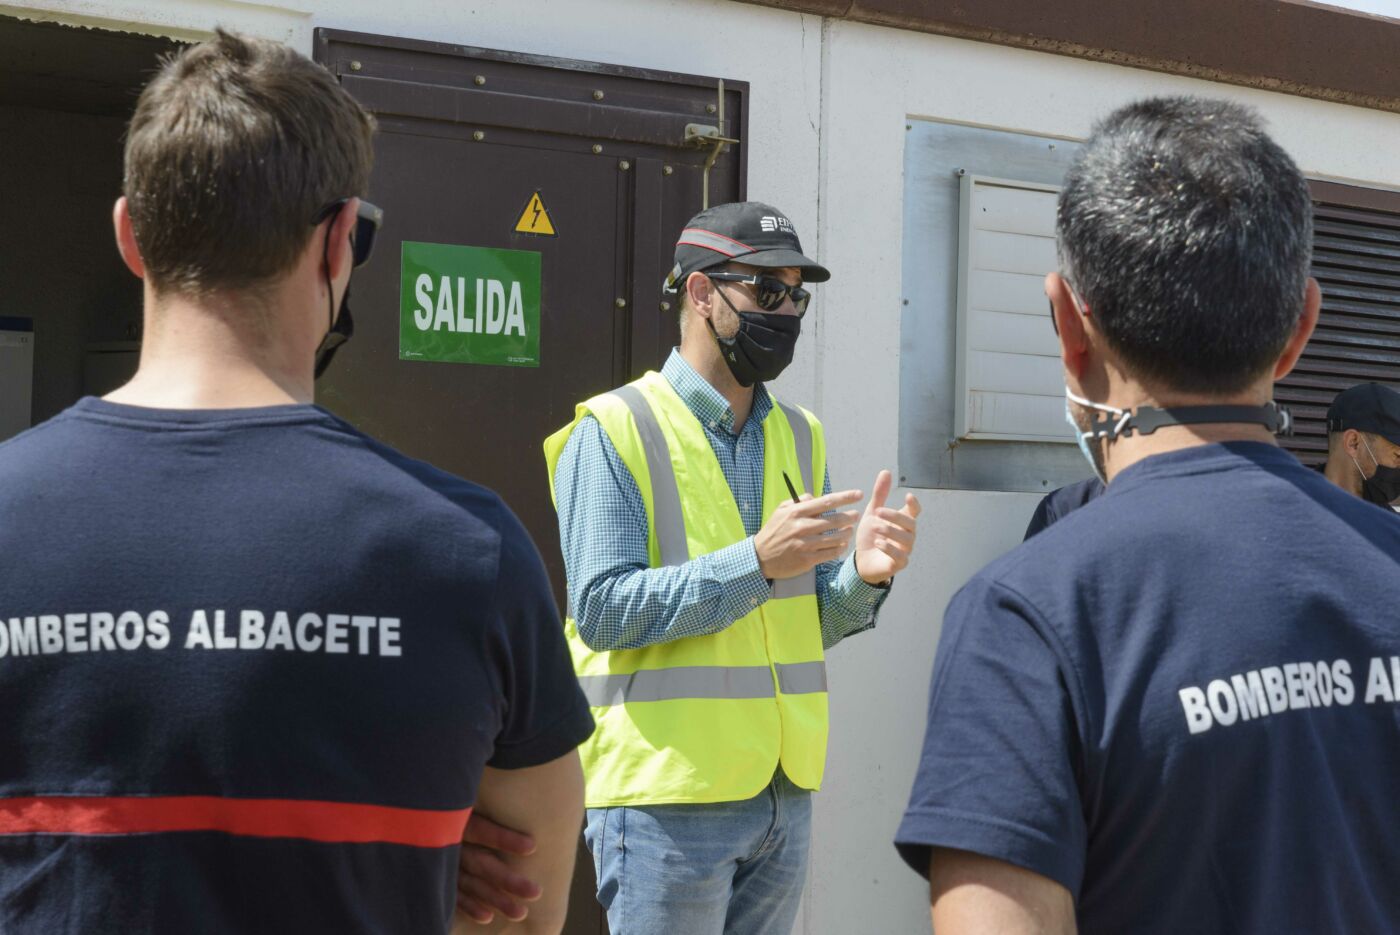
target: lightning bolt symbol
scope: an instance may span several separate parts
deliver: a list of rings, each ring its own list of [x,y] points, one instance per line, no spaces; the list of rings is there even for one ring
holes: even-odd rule
[[[542,210],[542,203],[537,195],[533,203],[534,217],[531,224],[532,229],[537,225],[540,214]]]

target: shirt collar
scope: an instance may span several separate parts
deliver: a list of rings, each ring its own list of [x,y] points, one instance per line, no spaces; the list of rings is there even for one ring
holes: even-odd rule
[[[674,348],[660,371],[690,410],[703,425],[713,428],[722,428],[733,435],[734,414],[725,397],[697,372],[681,355],[678,348]],[[745,427],[762,424],[771,410],[773,403],[763,382],[755,386],[753,406]]]

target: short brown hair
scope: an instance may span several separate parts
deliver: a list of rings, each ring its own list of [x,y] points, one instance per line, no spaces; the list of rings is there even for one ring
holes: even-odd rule
[[[284,45],[218,30],[212,39],[190,47],[167,60],[141,94],[128,129],[125,151],[124,191],[148,280],[156,291],[200,295],[216,291],[256,289],[287,273],[305,249],[316,212],[337,199],[366,194],[372,162],[373,120],[324,68]]]

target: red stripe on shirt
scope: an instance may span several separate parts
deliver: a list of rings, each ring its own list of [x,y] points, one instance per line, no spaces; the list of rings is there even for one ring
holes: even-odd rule
[[[459,843],[472,810],[428,810],[310,800],[228,798],[208,796],[109,797],[47,796],[0,798],[0,835],[41,834],[102,835],[206,831],[215,831],[251,837],[300,839],[331,843],[389,843],[428,848],[444,847]]]

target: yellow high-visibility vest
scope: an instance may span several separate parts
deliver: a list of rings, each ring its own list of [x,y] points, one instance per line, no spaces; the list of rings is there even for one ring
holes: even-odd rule
[[[587,807],[740,801],[765,789],[779,765],[796,786],[816,790],[823,776],[828,730],[826,673],[813,570],[798,577],[774,581],[771,597],[721,632],[628,650],[593,651],[581,640],[571,612],[565,626],[574,664],[598,727],[580,751],[587,780]],[[637,483],[646,507],[650,567],[675,566],[743,540],[746,535],[736,501],[698,420],[664,377],[651,371],[637,381],[578,405],[574,421],[544,442],[552,493],[556,466],[568,438],[585,414],[596,417]],[[784,472],[800,491],[820,495],[826,460],[822,427],[813,414],[777,401],[764,421],[764,521],[789,495]]]

